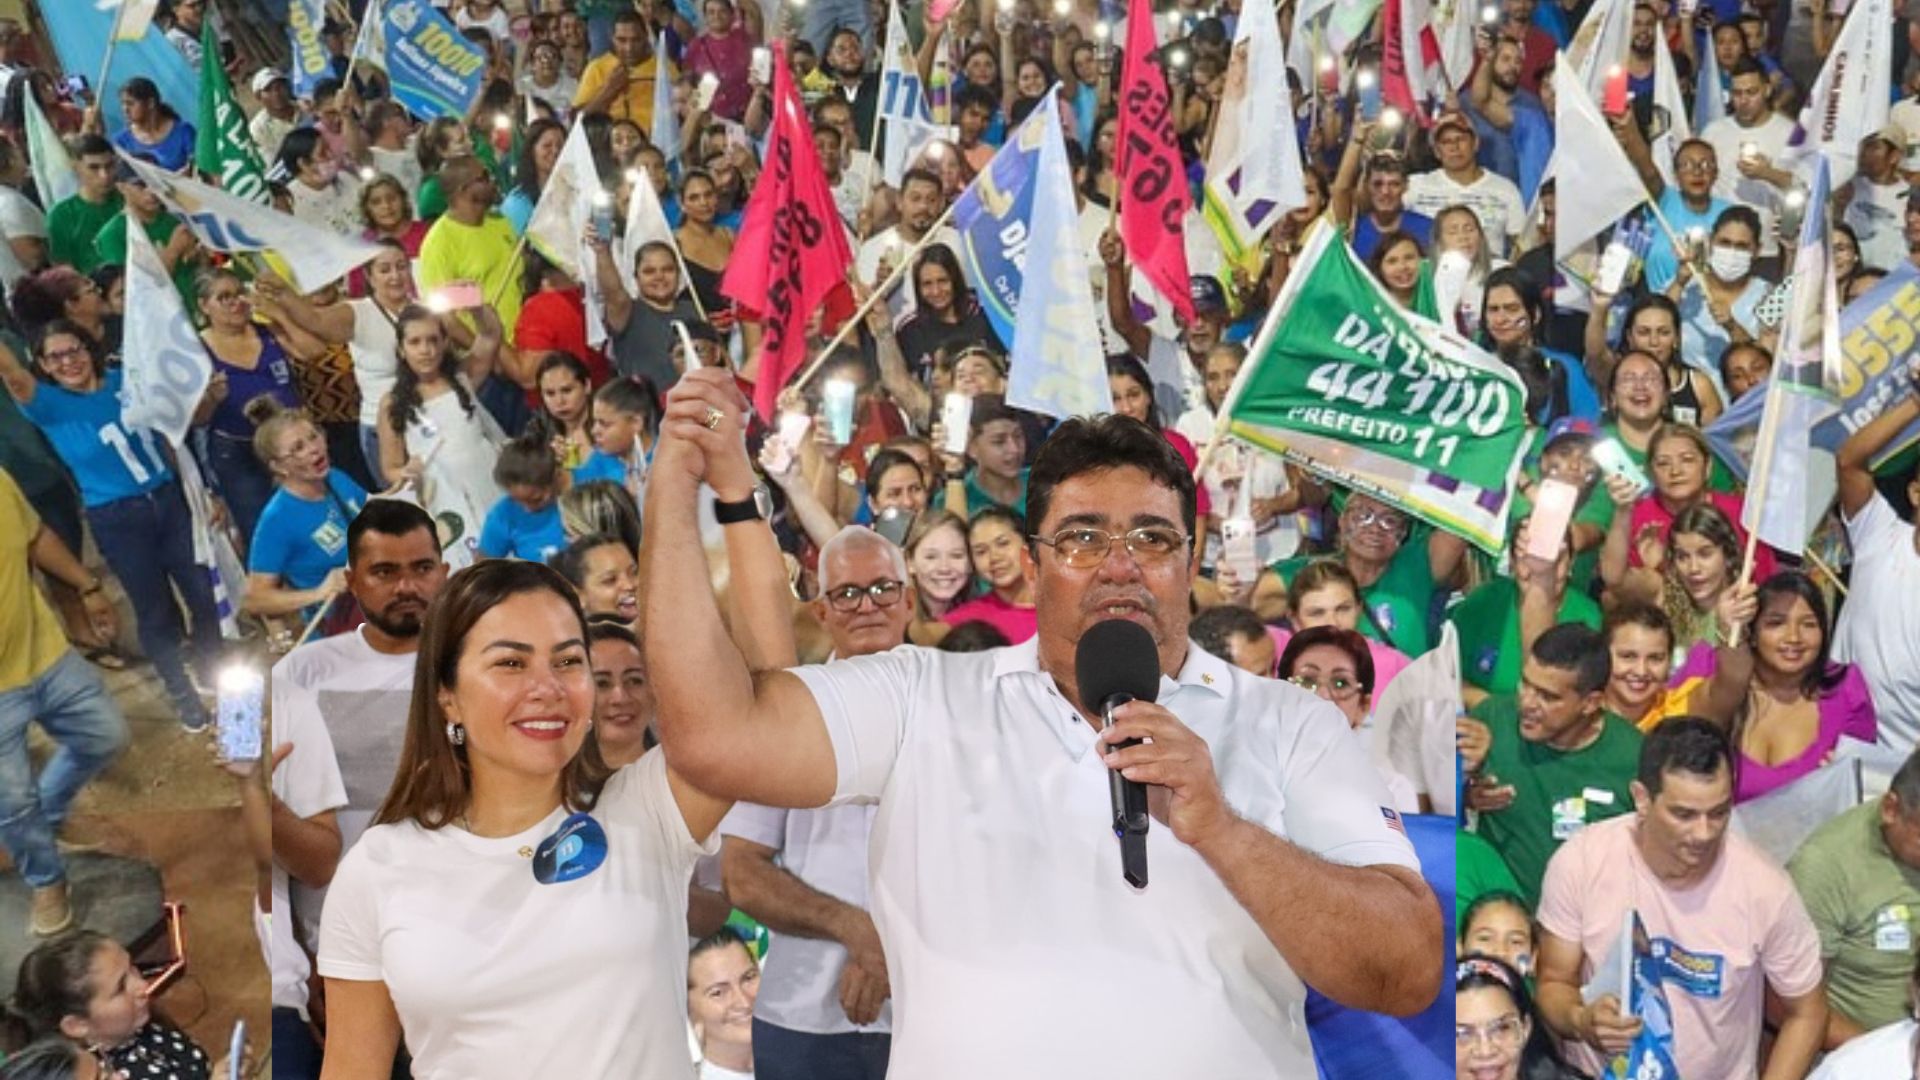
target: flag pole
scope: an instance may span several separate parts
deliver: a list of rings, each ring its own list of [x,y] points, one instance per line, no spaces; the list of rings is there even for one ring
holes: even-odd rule
[[[101,109],[112,62],[118,43],[118,37],[126,5],[124,0],[115,11],[99,76],[94,85],[94,98],[93,107],[96,113]]]
[[[817,372],[877,303],[882,301],[892,290],[911,265],[915,256],[926,247],[933,243],[941,227],[946,224],[953,212],[955,201],[951,201],[918,242],[905,251],[898,265],[894,266],[886,278],[870,292],[867,298],[844,322],[811,363],[795,378],[789,381],[788,386],[802,386]]]
[[[1809,546],[1802,554],[1809,561],[1826,577],[1843,598],[1850,596],[1848,588],[1841,580],[1838,573]]]

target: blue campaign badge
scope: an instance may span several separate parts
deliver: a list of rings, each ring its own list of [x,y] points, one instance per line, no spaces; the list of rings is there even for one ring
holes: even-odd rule
[[[579,812],[569,815],[557,830],[538,845],[532,861],[533,872],[537,881],[543,884],[563,883],[583,877],[597,869],[606,859],[608,844],[603,828],[589,814]]]
[[[1383,632],[1391,632],[1394,628],[1395,621],[1391,605],[1386,602],[1381,602],[1374,607],[1373,614],[1374,618]]]
[[[1496,646],[1488,645],[1481,648],[1476,655],[1474,666],[1482,675],[1490,675],[1498,663],[1498,650]]]

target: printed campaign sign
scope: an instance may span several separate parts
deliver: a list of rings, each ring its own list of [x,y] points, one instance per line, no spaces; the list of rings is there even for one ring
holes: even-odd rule
[[[1914,359],[1920,338],[1920,270],[1903,261],[1876,286],[1847,306],[1840,314],[1840,382],[1836,389],[1842,401],[1838,414],[1822,422],[1814,431],[1814,445],[1836,451],[1846,438],[1898,401],[1908,385],[1908,364]],[[1920,442],[1920,420],[1898,433],[1868,464],[1877,470]]]
[[[330,56],[320,34],[326,18],[323,0],[291,0],[288,10],[288,35],[291,48],[291,81],[294,95],[299,98],[311,98],[318,83],[330,74]]]
[[[462,36],[456,26],[425,0],[390,0],[382,12],[385,55],[383,59],[395,99],[416,116],[425,119],[465,115],[482,90],[486,58],[482,49]]]

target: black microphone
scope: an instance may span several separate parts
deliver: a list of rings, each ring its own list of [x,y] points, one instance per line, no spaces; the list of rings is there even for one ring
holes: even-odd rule
[[[1110,726],[1114,710],[1132,700],[1155,701],[1159,687],[1160,669],[1158,650],[1151,634],[1139,624],[1123,619],[1113,619],[1093,625],[1081,638],[1076,649],[1075,676],[1080,699],[1087,707],[1099,710],[1104,726]],[[1139,889],[1148,884],[1146,837],[1150,822],[1145,784],[1127,779],[1117,770],[1108,770],[1114,831],[1120,842],[1125,881]],[[1140,744],[1140,740],[1131,738],[1111,748],[1117,749]]]

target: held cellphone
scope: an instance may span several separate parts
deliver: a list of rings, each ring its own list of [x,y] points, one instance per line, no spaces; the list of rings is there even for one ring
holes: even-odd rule
[[[802,411],[784,411],[779,416],[775,433],[765,441],[765,464],[770,473],[783,474],[791,469],[793,462],[812,423],[812,418]]]
[[[1595,290],[1611,296],[1617,296],[1627,283],[1627,277],[1633,261],[1632,249],[1618,238],[1608,244],[1602,255],[1595,277]]]
[[[1361,118],[1367,121],[1374,121],[1380,118],[1383,102],[1378,76],[1370,70],[1366,70],[1356,75],[1355,83],[1359,91],[1359,106]]]
[[[1237,580],[1243,585],[1251,582],[1258,576],[1260,568],[1256,543],[1257,524],[1250,518],[1236,517],[1222,521],[1221,526],[1223,561],[1233,572]]]
[[[480,285],[476,282],[468,281],[457,281],[446,284],[434,291],[429,302],[444,305],[444,309],[450,311],[476,308],[484,305],[484,295]]]
[[[217,742],[222,759],[233,762],[254,761],[262,756],[261,724],[264,682],[259,670],[243,665],[236,665],[223,671],[219,676],[216,709]]]
[[[829,379],[825,385],[823,395],[823,413],[833,441],[836,445],[845,446],[851,443],[853,431],[853,417],[856,391],[852,382],[842,379]]]
[[[1602,107],[1607,116],[1617,118],[1625,114],[1629,110],[1631,97],[1628,87],[1628,72],[1621,66],[1610,71],[1605,83]]]
[[[751,54],[750,67],[750,77],[753,82],[764,85],[770,83],[772,71],[772,58],[770,50],[764,47],[756,47]]]
[[[1614,439],[1608,438],[1595,441],[1589,454],[1595,466],[1605,476],[1621,476],[1633,484],[1638,494],[1643,495],[1652,488],[1644,471],[1632,461],[1625,449]]]
[[[941,450],[950,454],[965,455],[968,439],[972,407],[972,400],[968,395],[958,392],[948,392],[943,401],[941,421],[945,438]]]
[[[892,542],[897,546],[904,546],[906,535],[910,528],[914,519],[913,512],[900,507],[889,507],[876,514],[873,526],[875,532]]]
[[[244,1018],[236,1021],[230,1040],[228,1059],[228,1067],[227,1080],[242,1080],[244,1067],[244,1055],[246,1040],[246,1026]]]
[[[612,199],[603,192],[593,200],[592,223],[594,231],[603,242],[612,243],[615,237],[615,223]]]
[[[1549,478],[1541,481],[1536,489],[1534,509],[1529,519],[1529,531],[1526,555],[1551,562],[1557,561],[1578,500],[1578,488],[1558,479]]]

